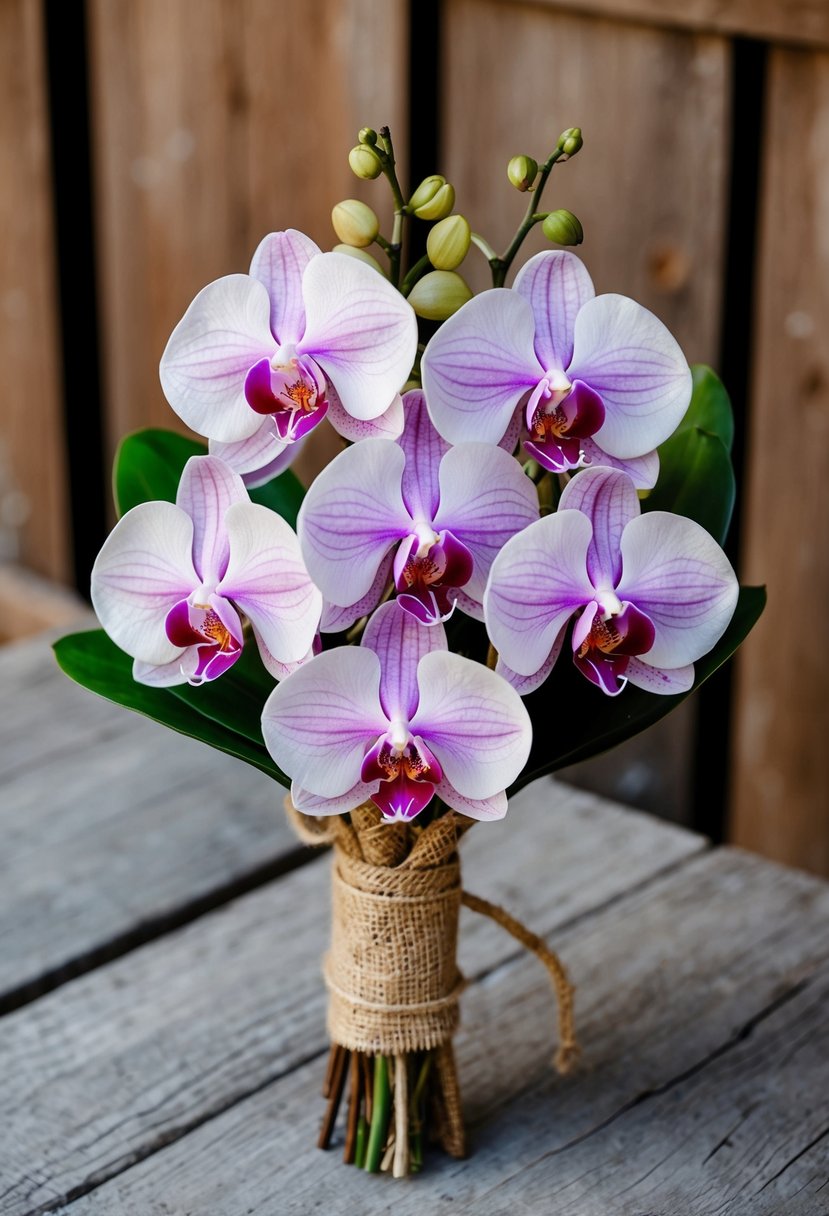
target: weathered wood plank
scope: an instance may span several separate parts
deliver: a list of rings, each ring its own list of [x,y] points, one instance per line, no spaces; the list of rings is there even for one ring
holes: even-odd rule
[[[322,859],[6,1017],[0,1039],[0,1071],[5,1083],[0,1121],[0,1176],[7,1182],[4,1216],[42,1210],[111,1176],[320,1052],[325,1042],[320,958],[327,936],[327,860]],[[472,831],[463,849],[469,887],[503,902],[547,934],[704,848],[701,839],[638,815],[621,813],[586,795],[543,781],[520,794],[505,822]],[[466,917],[460,965],[471,976],[515,954],[515,942],[488,921]],[[550,996],[545,992],[545,1057],[550,1053]],[[533,976],[544,992],[544,973]]]
[[[792,625],[792,605],[825,603],[829,595],[829,352],[826,341],[829,316],[829,54],[777,50],[771,53],[766,120],[757,317],[748,452],[748,486],[744,533],[744,575],[748,581],[769,583],[768,607],[739,657],[737,672],[737,726],[734,751],[733,840],[768,856],[829,875],[829,750],[825,742],[825,692],[829,675],[829,654],[824,646],[815,646],[807,629]]]
[[[225,1216],[303,1215],[309,1211],[447,1215],[459,1211],[489,1216],[541,1212],[565,1216],[681,1216],[721,1210],[737,1215],[729,1205],[765,1186],[758,1211],[818,1215],[819,1206],[774,1206],[764,1198],[789,1194],[781,1167],[814,1139],[811,1162],[806,1151],[803,1170],[818,1169],[829,1094],[825,1020],[819,1009],[827,985],[829,888],[813,879],[728,850],[717,850],[574,926],[557,943],[579,986],[579,1019],[586,1064],[574,1078],[557,1079],[549,1069],[551,1001],[533,960],[516,958],[467,990],[458,1044],[460,1073],[471,1130],[472,1157],[463,1163],[439,1158],[409,1187],[343,1168],[338,1151],[322,1155],[313,1146],[319,1115],[319,1061],[298,1069],[67,1208],[67,1216],[168,1216],[200,1211]],[[742,1115],[754,1121],[743,1140],[735,1124]],[[731,1126],[741,1148],[733,1153],[725,1142]],[[706,1195],[705,1208],[693,1204],[700,1192]],[[655,1165],[652,1188],[644,1175]],[[631,1202],[622,1190],[632,1182]]]
[[[405,160],[405,56],[406,7],[402,0],[285,0],[277,6],[267,0],[96,0],[90,5],[99,232],[101,255],[108,441],[111,448],[124,433],[143,425],[180,426],[162,396],[156,369],[168,336],[197,291],[220,275],[246,271],[255,246],[269,230],[299,227],[328,249],[335,241],[330,225],[330,208],[339,198],[359,195],[362,186],[349,171],[347,154],[361,125],[393,125]],[[298,470],[308,473],[340,448],[326,426],[299,459]]]
[[[0,1008],[91,964],[93,960],[118,948],[119,941],[150,935],[154,926],[188,914],[187,909],[222,889],[245,882],[294,856],[297,844],[282,815],[282,788],[249,767],[97,698],[70,682],[59,670],[42,639],[0,651],[0,684],[4,691],[0,719],[0,971]]]
[[[0,365],[3,369],[4,396],[0,422],[0,560],[17,560],[49,577],[66,581],[71,569],[62,404],[59,377],[60,356],[57,315],[48,116],[44,55],[43,6],[36,0],[6,0],[0,7],[0,179],[4,183],[0,198]]]

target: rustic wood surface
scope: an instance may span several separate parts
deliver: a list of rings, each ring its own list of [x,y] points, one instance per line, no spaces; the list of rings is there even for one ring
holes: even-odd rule
[[[829,750],[825,743],[829,651],[814,644],[809,630],[793,625],[794,605],[826,603],[829,593],[829,251],[829,53],[775,50],[771,55],[765,136],[765,175],[762,210],[752,416],[748,452],[749,479],[744,534],[746,580],[769,583],[768,608],[738,657],[738,703],[742,709],[736,721],[733,834],[737,842],[779,860],[829,875]]]
[[[18,1216],[61,1210],[68,1216],[156,1216],[329,1213],[557,1213],[579,1216],[821,1215],[829,1188],[829,1062],[825,1011],[829,972],[829,886],[731,849],[710,850],[700,837],[547,780],[516,797],[505,822],[475,828],[463,846],[465,884],[471,890],[503,903],[559,948],[575,982],[584,1064],[566,1081],[551,1073],[555,1013],[545,974],[494,925],[464,911],[460,964],[469,980],[457,1050],[473,1156],[460,1163],[435,1155],[422,1176],[400,1185],[341,1165],[341,1128],[330,1154],[313,1149],[322,1106],[318,1093],[325,1062],[324,999],[318,964],[327,938],[327,857],[293,848],[266,778],[246,786],[246,769],[177,738],[165,753],[161,729],[113,710],[55,677],[45,643],[16,646],[3,656],[2,773],[18,799],[0,801],[0,829],[10,848],[0,919],[0,993],[21,992],[21,942],[46,952],[52,988],[4,1015],[0,1042],[0,1214]],[[37,706],[42,763],[30,727]],[[48,894],[31,899],[38,873]]]

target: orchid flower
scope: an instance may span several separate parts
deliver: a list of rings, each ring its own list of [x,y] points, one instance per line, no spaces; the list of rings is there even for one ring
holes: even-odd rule
[[[399,442],[371,438],[339,454],[315,480],[302,504],[297,529],[308,570],[334,611],[323,616],[323,629],[341,629],[372,610],[381,599],[391,573],[402,606],[428,626],[449,618],[457,602],[463,610],[483,620],[482,598],[492,559],[508,539],[538,518],[537,489],[510,454],[495,446],[469,442],[450,449],[430,423],[422,392],[412,391],[404,396],[405,426]]]
[[[251,485],[261,484],[288,464],[297,443],[327,415],[336,429],[350,441],[377,434],[394,439],[403,427],[399,390],[409,374],[416,351],[417,327],[413,309],[388,281],[370,267],[341,253],[322,253],[312,240],[296,230],[266,235],[253,256],[249,273],[224,276],[202,289],[173,332],[160,362],[162,388],[171,406],[192,429],[209,438],[211,454],[220,456]]]
[[[422,360],[423,383],[433,421],[443,437],[455,445],[472,438],[496,444],[507,431],[518,407],[524,411],[526,429],[525,448],[543,467],[558,473],[592,464],[619,467],[631,475],[637,488],[652,488],[658,476],[657,448],[676,428],[691,402],[691,373],[676,341],[654,315],[630,299],[612,294],[597,296],[585,265],[571,252],[548,251],[531,258],[517,275],[513,289],[493,289],[474,298],[444,323],[430,342]]]
[[[265,742],[276,763],[293,779],[291,798],[299,811],[317,815],[343,814],[371,799],[389,821],[414,819],[437,794],[450,807],[476,819],[498,819],[507,812],[505,788],[515,780],[528,759],[531,736],[530,719],[517,693],[501,677],[480,664],[448,651],[442,625],[426,630],[394,601],[382,605],[369,621],[360,646],[343,646],[320,654],[279,684],[264,706],[262,725]]]
[[[498,670],[524,695],[544,681],[560,653],[570,619],[575,617],[571,643],[576,667],[609,696],[621,692],[627,681],[651,692],[671,694],[689,691],[694,681],[693,663],[716,644],[733,615],[738,595],[738,581],[723,551],[706,530],[690,519],[658,511],[642,514],[631,477],[617,470],[598,468],[579,473],[565,488],[557,513],[540,520],[507,543],[494,562],[484,600],[487,630],[500,655]]]
[[[311,654],[322,605],[321,596],[307,575],[295,534],[285,521],[266,507],[250,502],[241,477],[215,456],[202,456],[189,459],[181,476],[175,504],[159,501],[141,503],[123,515],[104,545],[92,569],[92,602],[101,624],[115,643],[134,658],[133,676],[139,682],[160,686],[211,681],[227,671],[239,658],[244,644],[243,615],[249,620],[266,669],[280,679]]]

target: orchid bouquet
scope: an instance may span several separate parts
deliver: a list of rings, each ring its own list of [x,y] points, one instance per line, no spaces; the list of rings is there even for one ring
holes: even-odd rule
[[[710,368],[689,368],[676,341],[653,314],[623,295],[596,295],[586,267],[567,247],[537,253],[504,285],[525,237],[537,223],[558,247],[581,243],[581,225],[571,212],[539,210],[552,166],[570,160],[583,145],[579,129],[565,130],[542,167],[526,155],[509,162],[509,181],[530,200],[513,240],[501,255],[454,209],[454,188],[440,175],[429,176],[407,199],[399,186],[390,132],[363,129],[348,161],[360,179],[385,178],[391,189],[394,225],[386,238],[374,210],[354,199],[337,204],[332,219],[340,243],[327,253],[299,231],[272,233],[256,249],[248,274],[229,275],[204,287],[176,326],[161,360],[161,384],[173,410],[208,446],[168,431],[142,431],[123,440],[116,458],[114,485],[119,518],[92,571],[92,600],[103,629],[64,638],[56,646],[60,666],[85,687],[256,766],[287,787],[299,822],[327,816],[365,863],[380,834],[393,843],[385,868],[406,867],[435,825],[452,824],[452,843],[472,822],[503,817],[510,794],[532,779],[607,749],[662,718],[732,654],[762,611],[763,591],[740,587],[722,548],[736,492],[729,454],[733,425],[727,394]],[[400,1174],[420,1167],[425,1123],[444,1127],[454,1092],[439,1049],[427,1044],[399,1053],[344,1044],[332,1051],[324,1143],[331,1133],[350,1058],[351,1093],[345,1158],[376,1170],[385,1159]],[[308,434],[328,420],[344,446],[306,491],[288,467]],[[457,269],[472,249],[490,263],[493,287],[475,297]],[[424,256],[405,262],[420,222],[430,223]]]

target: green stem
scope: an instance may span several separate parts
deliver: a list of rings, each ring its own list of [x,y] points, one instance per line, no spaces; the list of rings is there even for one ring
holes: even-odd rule
[[[491,244],[481,235],[471,231],[470,238],[472,243],[480,250],[490,263],[498,260],[498,256]]]
[[[382,160],[382,168],[391,189],[395,207],[393,231],[388,253],[390,266],[390,280],[395,287],[399,287],[403,229],[403,223],[406,213],[406,205],[396,173],[393,145],[388,127],[382,127],[379,134],[385,154]]]
[[[376,244],[388,255],[390,255],[391,249],[391,245],[389,241],[385,239],[379,232],[375,240]]]
[[[391,1094],[389,1081],[388,1062],[386,1056],[378,1056],[375,1061],[371,1125],[369,1131],[365,1163],[365,1171],[373,1173],[379,1172],[380,1164],[387,1136],[391,1103]]]
[[[423,255],[407,273],[404,278],[400,286],[400,292],[407,297],[418,279],[432,266],[428,255]]]
[[[361,1169],[365,1167],[368,1135],[368,1124],[364,1115],[360,1115],[355,1142],[355,1151],[354,1164]]]
[[[538,183],[529,201],[525,216],[510,245],[502,255],[490,260],[494,288],[503,286],[510,267],[528,232],[542,217],[537,214],[539,202],[548,178],[554,164],[563,154],[563,149],[556,149],[541,168]]]

